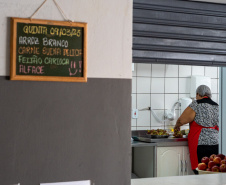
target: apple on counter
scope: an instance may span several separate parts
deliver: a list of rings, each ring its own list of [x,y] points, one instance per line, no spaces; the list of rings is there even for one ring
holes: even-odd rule
[[[211,160],[209,161],[213,161],[213,160],[216,156],[216,154],[212,154],[209,159]]]
[[[221,164],[220,167],[220,171],[222,172],[226,172],[226,164]]]
[[[201,163],[198,164],[198,170],[206,171],[219,172],[226,172],[226,156],[223,154],[213,154],[208,157],[206,156],[201,159]]]
[[[221,158],[216,156],[213,160],[213,162],[217,163],[215,164],[220,164],[221,160]]]
[[[202,163],[208,164],[209,160],[209,158],[207,157],[203,157],[201,160]]]
[[[224,160],[221,160],[220,164],[226,164],[226,159],[222,159]]]
[[[204,163],[199,163],[198,165],[198,169],[201,170],[206,170],[207,169],[207,165]]]
[[[210,161],[208,163],[208,167],[211,171],[212,167],[216,165],[215,163],[216,162]]]
[[[222,158],[220,159],[223,160],[225,159],[225,155],[221,154],[219,154],[215,156]]]
[[[220,168],[219,167],[215,165],[215,166],[212,167],[212,171],[215,172],[220,172]]]

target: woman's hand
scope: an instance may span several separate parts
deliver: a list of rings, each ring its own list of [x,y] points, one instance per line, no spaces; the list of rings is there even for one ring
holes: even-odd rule
[[[180,132],[180,127],[175,125],[174,129],[174,133],[178,132],[179,130]]]
[[[183,136],[181,132],[180,131],[180,126],[178,122],[178,120],[174,128],[174,132],[173,136],[176,138],[182,138]]]
[[[178,119],[174,128],[174,133],[180,131],[180,127],[181,125],[179,119]]]

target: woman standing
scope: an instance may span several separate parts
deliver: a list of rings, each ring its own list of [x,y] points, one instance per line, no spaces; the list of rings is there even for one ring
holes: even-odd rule
[[[211,100],[211,95],[212,97],[211,91],[209,87],[205,85],[202,85],[197,88],[196,93],[196,100],[191,103],[184,111],[178,119],[174,129],[177,130],[183,125],[189,123],[190,129],[188,136],[188,143],[192,170],[193,170],[196,175],[198,172],[196,169],[201,161],[202,157],[207,156],[209,157],[212,154],[218,154],[218,149],[219,139],[218,135],[219,127],[218,129],[219,121],[219,107],[217,103]]]

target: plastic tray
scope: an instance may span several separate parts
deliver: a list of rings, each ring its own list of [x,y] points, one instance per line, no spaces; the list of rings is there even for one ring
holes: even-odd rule
[[[168,138],[170,136],[168,135],[156,135],[146,134],[147,137],[152,138]]]
[[[213,174],[222,173],[226,173],[226,172],[217,172],[209,171],[199,170],[197,167],[196,169],[199,173],[200,174]]]

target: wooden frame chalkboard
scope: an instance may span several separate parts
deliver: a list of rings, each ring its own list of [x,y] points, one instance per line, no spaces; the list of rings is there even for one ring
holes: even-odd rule
[[[11,18],[11,62],[10,79],[13,80],[45,81],[54,81],[77,82],[87,82],[87,23],[70,22],[47,20],[16,18]]]

